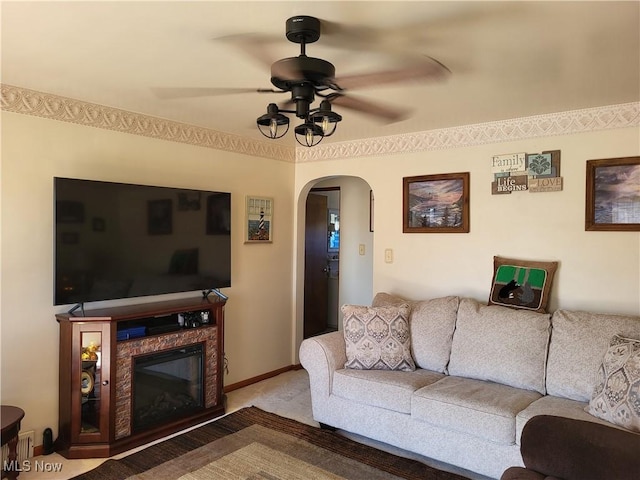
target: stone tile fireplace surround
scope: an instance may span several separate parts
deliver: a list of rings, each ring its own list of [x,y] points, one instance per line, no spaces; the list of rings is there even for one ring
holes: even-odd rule
[[[217,390],[217,360],[218,354],[216,342],[215,328],[204,328],[177,332],[156,337],[145,337],[124,342],[118,342],[116,350],[116,388],[117,394],[115,412],[115,438],[119,439],[130,436],[132,432],[132,381],[133,360],[136,356],[160,352],[198,343],[204,343],[204,401],[207,408],[217,405],[220,401],[220,394]]]

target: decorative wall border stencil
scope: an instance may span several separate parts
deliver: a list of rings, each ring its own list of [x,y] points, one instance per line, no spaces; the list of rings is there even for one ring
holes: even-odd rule
[[[640,126],[640,102],[636,102],[477,124],[406,134],[319,145],[313,148],[293,147],[250,139],[213,130],[82,101],[4,84],[0,84],[0,109],[10,112],[30,115],[116,131],[244,154],[292,162],[305,162],[357,157],[394,154],[464,147],[525,139]]]
[[[295,148],[251,139],[214,130],[100,105],[58,96],[9,85],[1,84],[1,108],[5,111],[30,115],[104,129],[221,150],[291,162],[295,162]]]
[[[513,141],[523,139],[580,133],[603,130],[640,126],[640,102],[629,103],[541,115],[501,121],[475,124],[408,134],[321,145],[313,148],[297,147],[296,162],[305,162],[354,157],[381,155],[454,148]]]

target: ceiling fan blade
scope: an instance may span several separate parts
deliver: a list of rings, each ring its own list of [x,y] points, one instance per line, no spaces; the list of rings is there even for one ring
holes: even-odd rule
[[[516,2],[482,2],[460,5],[453,4],[444,9],[433,9],[426,1],[423,9],[419,8],[411,13],[403,22],[384,26],[372,27],[366,16],[366,10],[356,2],[338,2],[342,9],[342,18],[358,18],[359,22],[342,23],[321,18],[321,41],[324,46],[342,49],[390,54],[401,57],[419,54],[425,45],[434,45],[446,39],[447,43],[468,29],[469,25],[487,25],[493,22],[504,22],[521,15],[526,7]]]
[[[279,40],[274,37],[255,33],[250,33],[246,34],[234,34],[216,38],[215,40],[228,43],[239,49],[246,55],[264,67],[269,68],[273,62],[277,59],[277,55],[268,48],[271,44],[275,43]]]
[[[440,62],[430,57],[425,56],[424,61],[402,68],[362,74],[347,76],[335,79],[335,84],[340,89],[348,90],[356,88],[363,88],[403,82],[414,82],[424,80],[437,80],[442,79],[451,74],[450,70]]]
[[[348,95],[337,93],[326,97],[332,105],[335,105],[370,115],[389,122],[396,122],[408,118],[410,111],[407,109],[401,109],[397,107],[392,107],[384,105]]]
[[[216,96],[232,94],[249,93],[255,92],[260,93],[283,93],[279,91],[271,89],[241,88],[192,87],[175,87],[158,87],[150,89],[159,99],[169,99],[190,98],[210,96]]]

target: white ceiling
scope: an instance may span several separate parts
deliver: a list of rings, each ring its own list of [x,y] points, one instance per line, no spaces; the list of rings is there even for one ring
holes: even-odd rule
[[[307,47],[307,54],[333,62],[338,76],[386,69],[401,54],[433,56],[449,67],[453,74],[444,82],[413,83],[364,89],[356,92],[361,98],[413,109],[408,119],[387,125],[360,113],[333,107],[344,116],[337,133],[323,142],[343,141],[428,130],[563,111],[640,101],[640,1],[602,2],[366,1],[232,1],[142,1],[2,2],[1,75],[3,83],[192,124],[255,139],[264,139],[255,127],[255,119],[266,111],[267,103],[287,100],[286,94],[251,93],[161,101],[150,90],[154,87],[230,87],[271,88],[268,65],[257,61],[224,36],[253,33],[266,36],[264,45],[272,60],[299,55],[299,46],[285,39],[285,19],[295,15],[310,15],[339,25],[341,33],[327,34]],[[281,143],[296,145],[291,131]]]

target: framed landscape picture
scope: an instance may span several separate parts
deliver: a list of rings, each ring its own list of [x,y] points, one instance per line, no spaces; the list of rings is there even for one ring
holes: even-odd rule
[[[640,231],[640,157],[630,157],[593,160],[586,161],[586,192],[585,231]]]
[[[468,233],[470,228],[469,221],[469,172],[418,176],[403,178],[403,233]]]

